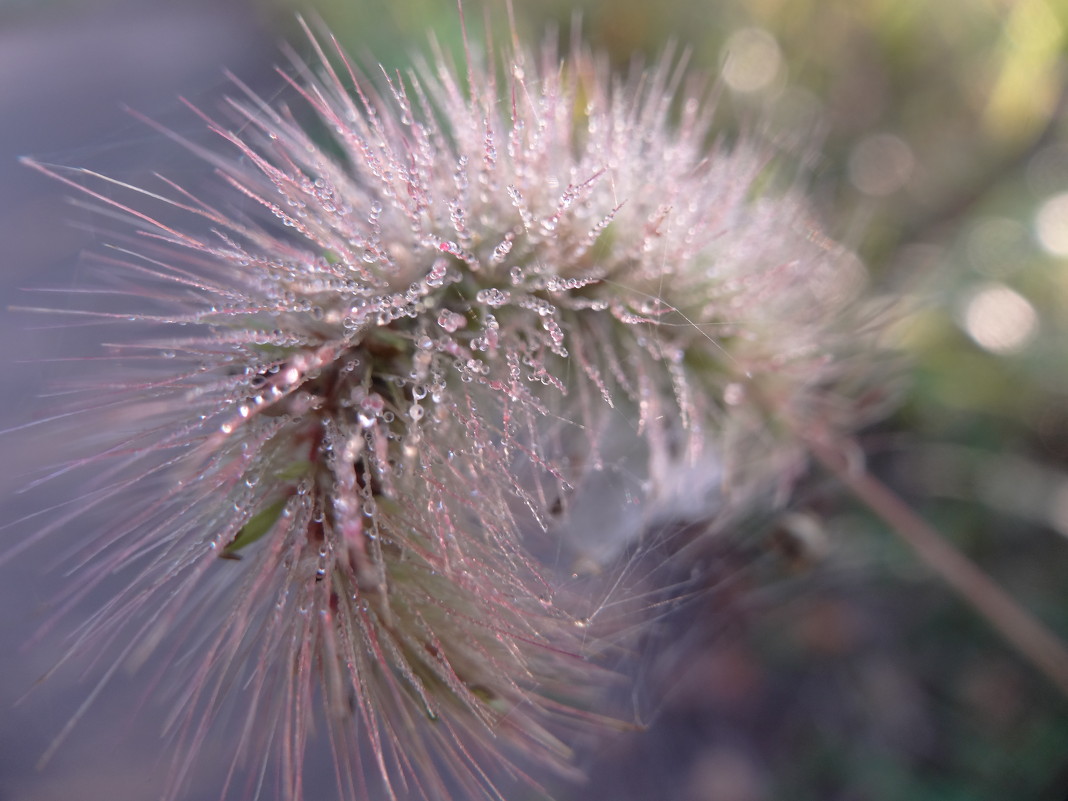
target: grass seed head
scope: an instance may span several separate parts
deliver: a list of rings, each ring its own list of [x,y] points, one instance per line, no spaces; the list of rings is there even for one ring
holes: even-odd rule
[[[218,138],[218,146],[188,145],[209,162],[233,199],[225,206],[165,177],[159,187],[137,188],[84,171],[30,163],[92,195],[131,224],[132,236],[106,259],[118,307],[92,315],[130,328],[107,353],[114,372],[78,425],[97,455],[72,466],[93,472],[92,503],[124,505],[81,569],[85,588],[125,570],[132,579],[81,637],[117,649],[120,660],[142,661],[164,637],[185,637],[197,660],[185,664],[172,731],[186,755],[195,752],[220,710],[247,710],[237,749],[246,758],[273,753],[286,798],[301,797],[303,756],[316,719],[329,731],[342,792],[354,798],[379,779],[396,796],[495,795],[492,763],[502,747],[523,763],[567,764],[574,687],[592,680],[587,624],[561,603],[560,577],[604,563],[657,514],[725,515],[790,484],[801,451],[776,418],[854,424],[853,387],[867,380],[843,331],[859,290],[857,260],[821,236],[794,190],[770,190],[771,158],[757,146],[714,144],[708,98],[682,89],[681,69],[670,57],[624,80],[580,47],[562,59],[555,48],[511,52],[500,64],[472,51],[462,72],[441,56],[410,74],[368,79],[313,40],[317,60],[288,79],[305,107],[299,115],[243,90],[218,118],[197,111]],[[583,533],[605,491],[605,475],[633,481],[637,524],[620,525],[622,543]],[[190,763],[176,761],[175,793]]]

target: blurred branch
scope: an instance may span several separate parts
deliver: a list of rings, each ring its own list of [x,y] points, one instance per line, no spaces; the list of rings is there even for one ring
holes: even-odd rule
[[[936,239],[941,230],[955,224],[965,216],[1009,176],[1026,166],[1027,162],[1045,147],[1056,140],[1060,121],[1068,110],[1068,79],[1061,81],[1062,87],[1061,92],[1047,122],[1039,134],[1020,150],[1007,156],[948,198],[933,210],[905,222],[898,240],[898,247],[911,243]]]

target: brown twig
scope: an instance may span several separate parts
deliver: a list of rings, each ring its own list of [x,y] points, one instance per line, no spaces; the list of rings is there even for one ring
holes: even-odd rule
[[[887,523],[917,554],[920,558],[968,602],[1022,655],[1047,676],[1064,694],[1068,697],[1068,649],[1060,638],[1023,607],[962,553],[953,546],[887,487],[861,466],[851,463],[846,454],[852,443],[833,443],[818,436],[808,436],[805,441],[811,453],[864,503]]]

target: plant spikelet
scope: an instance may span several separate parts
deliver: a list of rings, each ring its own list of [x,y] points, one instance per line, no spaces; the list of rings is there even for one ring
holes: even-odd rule
[[[118,288],[112,308],[85,313],[128,329],[106,353],[113,372],[79,422],[79,439],[96,454],[69,466],[94,473],[87,502],[123,510],[87,554],[79,596],[117,571],[131,579],[79,637],[135,663],[169,642],[182,673],[171,732],[181,746],[174,770],[174,794],[219,710],[240,717],[239,760],[272,759],[285,798],[301,798],[304,753],[314,730],[328,731],[343,796],[360,799],[381,785],[391,797],[496,797],[497,753],[567,769],[569,731],[587,724],[575,688],[593,680],[588,641],[560,592],[560,578],[594,562],[601,570],[625,542],[595,548],[574,522],[598,477],[626,462],[642,495],[637,515],[726,513],[789,485],[802,459],[782,420],[851,427],[865,371],[855,365],[858,336],[843,337],[861,277],[854,256],[823,239],[794,190],[773,188],[772,159],[757,147],[713,144],[712,107],[701,93],[683,90],[682,68],[669,57],[625,80],[577,46],[564,60],[551,45],[534,55],[515,49],[501,65],[470,52],[463,71],[440,58],[408,75],[361,76],[340,53],[325,53],[313,37],[317,60],[288,79],[304,107],[298,114],[243,90],[218,118],[196,111],[217,136],[217,147],[183,142],[212,164],[230,200],[219,202],[165,177],[156,188],[135,188],[87,171],[29,163],[89,194],[133,228],[102,263]]]

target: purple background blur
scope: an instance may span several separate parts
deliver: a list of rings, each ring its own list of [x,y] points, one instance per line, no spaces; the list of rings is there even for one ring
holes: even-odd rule
[[[36,418],[47,402],[38,400],[56,371],[35,362],[40,356],[78,348],[79,331],[43,327],[56,322],[10,309],[14,306],[54,305],[54,300],[24,290],[28,287],[61,287],[78,284],[78,252],[94,242],[93,232],[76,227],[90,216],[67,202],[73,193],[17,162],[22,154],[63,164],[122,169],[134,149],[141,164],[152,163],[151,152],[157,148],[169,169],[180,167],[175,148],[123,110],[125,105],[156,118],[173,112],[178,94],[210,99],[225,84],[224,67],[255,84],[270,77],[278,52],[256,9],[244,0],[91,0],[60,2],[0,0],[0,343],[0,429]],[[147,690],[119,675],[49,765],[38,771],[34,765],[108,665],[90,666],[84,680],[77,669],[63,669],[19,702],[62,653],[65,631],[54,631],[39,643],[27,644],[67,586],[57,565],[80,527],[71,525],[62,535],[24,553],[0,572],[0,801],[123,801],[156,797],[167,754],[160,754],[159,724],[163,709],[137,694]],[[40,494],[16,492],[49,457],[62,458],[62,445],[31,429],[3,437],[0,473],[0,534],[6,547],[35,531],[36,520],[20,520],[50,500]],[[66,490],[61,481],[52,492],[60,500]]]

